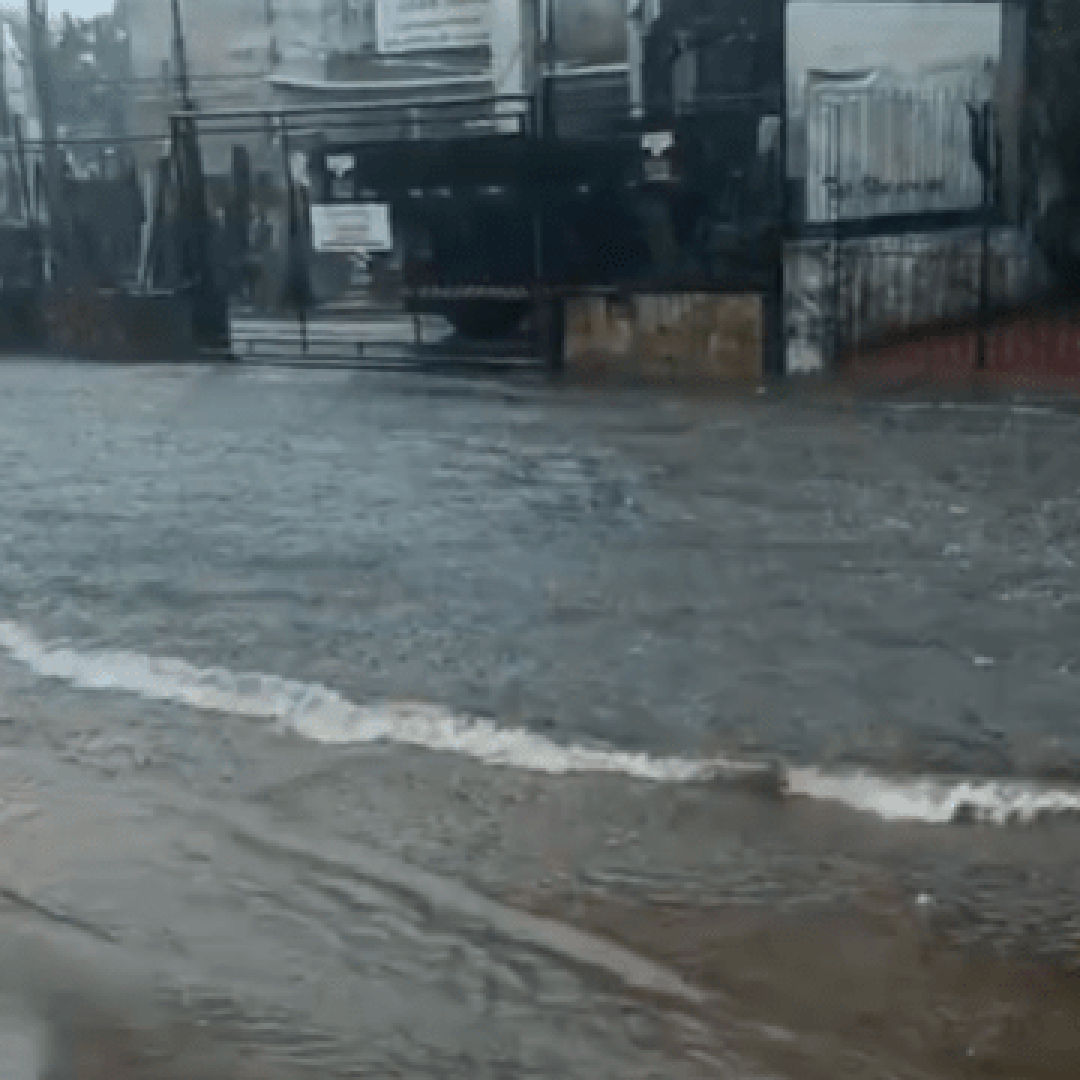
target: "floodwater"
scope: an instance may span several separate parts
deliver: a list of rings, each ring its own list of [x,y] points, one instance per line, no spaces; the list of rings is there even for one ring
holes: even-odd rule
[[[0,379],[0,1078],[250,1078],[769,1077],[786,1078],[1073,1077],[1080,1052],[1078,869],[1080,616],[1080,418],[1055,409],[777,400],[721,401],[363,373],[6,364]]]

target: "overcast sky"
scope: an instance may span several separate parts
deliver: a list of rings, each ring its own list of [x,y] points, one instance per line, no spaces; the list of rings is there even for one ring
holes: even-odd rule
[[[832,3],[798,2],[789,5],[789,76],[798,83],[809,69],[841,71],[865,67],[888,66],[903,70],[969,58],[973,56],[1000,58],[1000,7],[995,4],[890,3],[856,5],[836,0]]]
[[[48,5],[50,17],[59,17],[65,12],[70,13],[73,18],[90,18],[112,10],[112,0],[51,0]]]

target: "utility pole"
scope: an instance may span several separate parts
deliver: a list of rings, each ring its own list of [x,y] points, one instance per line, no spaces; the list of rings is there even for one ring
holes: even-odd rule
[[[7,60],[7,24],[6,19],[0,17],[0,137],[7,139],[11,137],[11,131],[6,68]]]
[[[551,85],[554,62],[553,52],[555,48],[554,37],[555,19],[553,5],[557,0],[535,0],[534,10],[535,16],[535,31],[537,48],[541,58],[541,62],[535,76],[534,136],[546,138],[553,136],[552,123],[553,119]]]
[[[17,191],[15,187],[15,178],[14,157],[11,146],[8,142],[12,135],[8,100],[6,68],[7,54],[6,44],[7,38],[7,21],[0,16],[0,136],[5,142],[2,157],[3,167],[5,174],[5,205],[2,211],[9,215],[17,215]]]
[[[635,123],[641,120],[643,112],[643,39],[648,27],[646,5],[645,0],[628,0],[626,17],[628,78],[631,118]]]
[[[171,0],[171,6],[173,29],[173,48],[178,96],[184,111],[191,112],[192,106],[187,66],[186,47],[181,17],[179,9],[179,0]]]
[[[979,280],[977,369],[984,370],[987,364],[987,321],[989,301],[990,215],[997,205],[1000,173],[997,114],[992,101],[968,105],[971,133],[972,155],[982,177],[982,200]]]
[[[209,223],[198,126],[195,118],[187,65],[185,37],[178,0],[171,0],[174,54],[177,91],[181,106],[181,115],[172,117],[171,123],[174,151],[178,167],[182,270],[193,290],[191,297],[192,328],[197,347],[217,348],[228,341],[228,310],[219,289],[212,261]]]
[[[287,233],[285,238],[286,250],[286,288],[288,300],[295,310],[301,329],[303,352],[306,356],[308,349],[307,304],[307,267],[300,225],[300,195],[294,178],[288,133],[288,122],[283,114],[280,118],[280,135],[283,164],[287,186]]]
[[[43,152],[43,161],[51,238],[49,246],[55,254],[57,248],[64,249],[63,241],[65,220],[64,173],[59,151],[53,104],[53,88],[50,58],[51,49],[47,6],[39,7],[38,0],[27,0],[27,21],[35,94],[37,101]]]
[[[51,60],[51,43],[49,37],[47,0],[39,7],[38,0],[27,0],[27,19],[30,41],[30,48],[42,139],[47,149],[55,149],[56,134],[55,117],[53,107]]]
[[[788,347],[786,254],[792,224],[788,175],[789,164],[788,149],[790,106],[788,100],[787,77],[789,58],[789,46],[787,26],[787,3],[783,6],[780,31],[782,60],[779,68],[784,74],[784,85],[782,90],[780,107],[781,121],[778,152],[779,164],[777,181],[780,185],[778,202],[779,234],[773,280],[775,307],[773,322],[774,346],[772,361],[773,378],[782,379],[788,374]]]

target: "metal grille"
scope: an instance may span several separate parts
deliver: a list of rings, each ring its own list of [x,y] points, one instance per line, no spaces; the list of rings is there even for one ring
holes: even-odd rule
[[[547,86],[548,120],[548,134],[557,138],[584,139],[601,139],[610,137],[620,126],[627,124],[630,112],[629,85],[625,69],[580,69],[580,70],[548,76]]]

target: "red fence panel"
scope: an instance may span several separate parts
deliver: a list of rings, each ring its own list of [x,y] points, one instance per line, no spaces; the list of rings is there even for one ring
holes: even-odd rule
[[[850,381],[887,388],[917,383],[929,386],[977,385],[1040,391],[1080,391],[1080,313],[1028,311],[995,322],[986,328],[986,367],[979,369],[979,326],[975,323],[957,327],[923,330],[909,338],[860,347],[843,366],[844,377]]]

